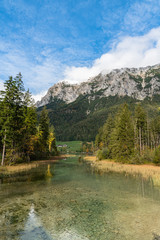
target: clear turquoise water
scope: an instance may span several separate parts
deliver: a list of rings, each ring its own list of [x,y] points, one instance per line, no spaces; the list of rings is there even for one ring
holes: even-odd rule
[[[41,239],[48,240],[89,240],[87,239],[96,240],[136,240],[149,240],[153,239],[153,233],[160,235],[160,193],[159,189],[154,187],[151,181],[146,181],[141,178],[126,177],[122,174],[109,173],[102,176],[92,172],[89,166],[79,163],[76,157],[62,160],[58,163],[50,165],[49,172],[47,163],[25,174],[25,177],[21,176],[4,183],[0,185],[0,240],[37,240]]]

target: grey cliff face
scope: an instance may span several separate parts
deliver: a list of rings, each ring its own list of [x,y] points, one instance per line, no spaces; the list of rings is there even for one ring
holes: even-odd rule
[[[69,84],[65,82],[60,82],[54,85],[49,89],[47,93],[41,100],[36,103],[37,107],[45,105],[51,102],[56,98],[62,100],[67,103],[70,103],[76,100],[78,96],[83,95],[87,94],[88,95],[92,93],[92,97],[90,95],[88,100],[92,100],[91,98],[94,98],[93,94],[100,91],[101,93],[101,97],[116,96],[114,95],[123,96],[127,96],[135,98],[139,100],[142,100],[147,97],[151,97],[156,94],[160,94],[160,65],[154,65],[156,66],[141,68],[130,68],[116,69],[107,74],[101,74],[101,73],[97,76],[85,82],[78,84]]]

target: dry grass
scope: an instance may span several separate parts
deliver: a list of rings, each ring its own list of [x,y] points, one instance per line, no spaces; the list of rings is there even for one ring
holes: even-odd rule
[[[0,174],[12,174],[16,173],[30,170],[37,167],[42,164],[54,162],[56,162],[60,159],[64,157],[65,156],[61,156],[59,157],[55,157],[52,159],[48,160],[44,160],[36,161],[29,163],[24,163],[11,166],[0,166]]]
[[[113,161],[107,160],[96,161],[96,157],[94,156],[87,156],[83,158],[85,159],[84,160],[91,163],[91,166],[96,170],[101,173],[112,172],[122,173],[129,174],[133,176],[142,175],[143,178],[147,179],[152,178],[154,186],[160,186],[160,168],[159,166],[149,165],[140,165],[124,164],[118,163]]]
[[[72,154],[65,154],[67,155],[63,154],[65,155],[60,155],[62,159],[63,156],[63,158],[72,157],[76,157],[76,155]]]
[[[61,159],[63,159],[69,157],[75,157],[75,155],[67,154],[66,156],[65,154],[63,155],[52,157],[52,158],[48,160],[44,160],[36,161],[29,163],[24,163],[11,166],[0,166],[0,174],[14,174],[20,172],[27,171],[31,169],[35,168],[42,164],[54,162],[56,162]]]
[[[13,166],[4,166],[2,167],[1,165],[0,170],[0,174],[10,174],[20,172],[26,171],[36,167],[40,165],[37,163],[30,163],[28,164],[21,164]]]

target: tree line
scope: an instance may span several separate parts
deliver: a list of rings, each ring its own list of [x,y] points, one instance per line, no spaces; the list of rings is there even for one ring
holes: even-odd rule
[[[38,159],[49,156],[49,154],[56,154],[56,145],[55,138],[54,127],[50,125],[47,109],[45,108],[41,111],[40,116],[37,116],[36,108],[33,100],[29,91],[30,90],[25,91],[21,73],[19,73],[14,79],[11,75],[7,81],[5,81],[4,86],[4,90],[0,92],[0,151],[2,160],[1,165],[7,164],[11,164],[24,161],[28,162],[33,159]]]
[[[97,155],[98,159],[106,159],[104,158],[113,159],[123,162],[137,163],[152,162],[156,163],[160,163],[160,116],[150,119],[144,109],[140,104],[136,105],[135,108],[134,113],[132,114],[127,104],[123,104],[120,108],[118,112],[113,116],[109,115],[104,125],[100,128],[95,140],[95,145],[98,150]]]

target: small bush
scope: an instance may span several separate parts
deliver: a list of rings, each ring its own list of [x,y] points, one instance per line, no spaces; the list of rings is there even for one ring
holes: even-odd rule
[[[131,157],[128,161],[128,163],[133,164],[140,164],[153,163],[154,155],[154,151],[149,150],[151,149],[146,148],[142,153],[141,156],[139,152],[140,151],[135,151],[134,155],[132,156]]]
[[[109,150],[106,148],[105,148],[101,150],[98,150],[96,156],[98,160],[100,160],[107,159],[109,156]]]
[[[160,164],[160,146],[156,148],[154,156],[153,161],[155,164]]]
[[[129,164],[143,164],[144,162],[143,157],[142,159],[142,155],[141,157],[139,153],[137,153],[133,155],[128,161]]]
[[[144,150],[141,157],[142,158],[142,162],[145,163],[153,163],[155,152],[156,151],[153,151],[147,148],[147,149]]]

